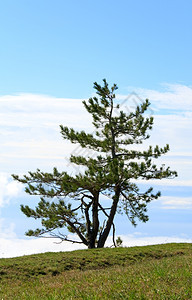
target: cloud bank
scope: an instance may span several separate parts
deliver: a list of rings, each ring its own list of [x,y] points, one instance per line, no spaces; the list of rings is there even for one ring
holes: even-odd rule
[[[20,239],[14,238],[10,239],[0,238],[0,258],[7,258],[20,256],[34,254],[49,252],[71,251],[83,249],[86,249],[86,246],[82,245],[73,244],[65,242],[59,243],[57,239],[45,239],[41,238],[37,239]],[[146,237],[138,237],[138,233],[130,235],[122,235],[120,236],[123,241],[123,246],[125,247],[142,246],[159,244],[172,243],[192,243],[192,239],[179,237],[170,237],[164,236],[150,237],[144,236]],[[111,236],[105,245],[109,247],[113,245]]]

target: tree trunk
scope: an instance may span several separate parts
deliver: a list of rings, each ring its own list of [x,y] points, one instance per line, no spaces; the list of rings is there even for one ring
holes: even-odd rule
[[[120,189],[121,188],[117,187],[116,190],[112,206],[110,212],[110,214],[108,218],[107,223],[103,232],[99,239],[97,246],[97,248],[103,248],[108,236],[111,229],[111,227],[113,223],[114,217],[116,213],[118,203],[120,194]]]
[[[95,240],[92,233],[91,235],[90,233],[90,236],[88,240],[88,249],[94,249],[95,247]]]
[[[92,208],[92,224],[88,240],[88,247],[89,249],[97,247],[96,246],[96,240],[99,228],[99,223],[98,210],[99,192],[96,192],[94,196],[94,198]]]

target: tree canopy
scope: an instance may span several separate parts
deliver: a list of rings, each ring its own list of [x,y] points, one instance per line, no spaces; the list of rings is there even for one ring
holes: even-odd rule
[[[148,221],[147,204],[160,196],[160,192],[154,193],[152,187],[148,188],[145,192],[141,191],[137,183],[138,179],[148,180],[152,179],[173,178],[177,175],[176,171],[172,171],[163,165],[159,167],[155,164],[155,160],[170,150],[168,144],[162,148],[149,146],[146,150],[141,151],[139,147],[133,145],[141,144],[150,137],[149,133],[153,125],[153,116],[147,117],[145,113],[151,104],[147,99],[133,111],[128,113],[120,109],[115,93],[117,89],[116,83],[110,88],[105,78],[102,86],[95,82],[94,87],[97,95],[83,102],[84,106],[88,113],[92,115],[95,131],[91,134],[84,131],[76,131],[61,124],[60,128],[62,137],[72,143],[78,144],[83,148],[89,149],[95,152],[94,156],[88,154],[87,156],[76,155],[70,155],[70,162],[84,167],[84,171],[74,175],[70,175],[65,171],[60,173],[56,167],[52,173],[43,172],[39,169],[35,172],[30,172],[21,178],[17,175],[13,175],[14,179],[26,185],[25,191],[31,195],[37,195],[41,198],[34,210],[28,206],[21,205],[22,212],[28,217],[41,220],[42,227],[35,230],[29,230],[26,234],[30,236],[48,236],[57,237],[64,241],[84,244],[89,248],[103,248],[110,233],[113,232],[113,241],[115,246],[115,227],[114,218],[117,213],[125,213],[132,224],[136,226],[136,220],[144,222]],[[70,236],[66,234],[66,230],[70,232]],[[74,233],[74,239],[69,237]]]

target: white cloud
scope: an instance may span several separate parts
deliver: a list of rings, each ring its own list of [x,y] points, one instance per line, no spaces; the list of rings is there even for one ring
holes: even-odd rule
[[[18,183],[14,181],[12,181],[8,175],[3,173],[0,173],[0,207],[4,206],[10,202],[10,199],[17,196],[21,190],[22,189],[21,184]]]

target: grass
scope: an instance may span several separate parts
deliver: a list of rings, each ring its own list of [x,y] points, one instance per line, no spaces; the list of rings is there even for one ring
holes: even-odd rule
[[[52,300],[69,299],[144,299],[192,299],[192,244],[166,244],[162,245],[126,248],[82,250],[70,252],[48,253],[5,259],[0,259],[0,300],[21,299],[48,299]]]

